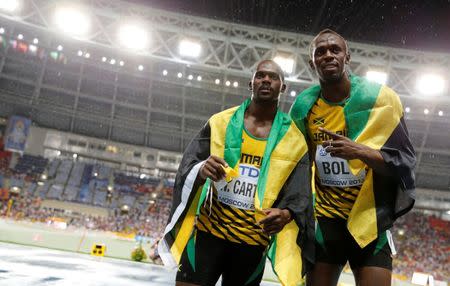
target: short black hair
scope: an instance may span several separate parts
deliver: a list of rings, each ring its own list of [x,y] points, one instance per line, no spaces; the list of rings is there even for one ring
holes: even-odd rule
[[[316,39],[320,36],[324,34],[331,34],[335,35],[340,38],[344,41],[346,50],[346,54],[349,55],[350,53],[347,41],[345,38],[335,31],[328,28],[326,28],[318,33],[313,39],[310,44],[309,49],[309,55],[312,60],[313,56],[313,45]]]
[[[278,63],[277,64],[274,60],[270,59],[264,59],[266,60],[262,60],[258,63],[257,68],[263,63],[266,62],[270,62],[274,64],[275,65],[280,76],[282,81],[284,82],[285,79],[284,72]]]

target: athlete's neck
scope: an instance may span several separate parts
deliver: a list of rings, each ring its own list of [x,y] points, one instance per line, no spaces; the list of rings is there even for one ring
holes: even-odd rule
[[[349,78],[347,74],[345,73],[341,79],[339,81],[326,83],[321,81],[320,83],[321,87],[321,91],[323,98],[330,102],[336,103],[341,102],[350,96],[350,90],[351,86]]]
[[[273,121],[277,112],[278,106],[278,101],[270,101],[272,102],[260,101],[252,100],[249,105],[245,113],[246,118],[248,116],[252,117],[257,121],[263,122],[268,121]]]
[[[278,101],[272,102],[257,102],[252,100],[244,115],[244,121],[245,127],[249,133],[256,137],[261,138],[267,138],[270,132],[271,127],[277,111],[278,105]]]

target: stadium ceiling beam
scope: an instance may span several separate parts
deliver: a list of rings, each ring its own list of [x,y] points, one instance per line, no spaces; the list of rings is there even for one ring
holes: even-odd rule
[[[116,0],[67,1],[66,3],[84,3],[90,12],[92,28],[86,37],[76,39],[81,44],[76,49],[85,47],[126,56],[139,57],[149,71],[146,75],[157,81],[183,87],[186,82],[172,82],[151,68],[154,63],[171,66],[177,65],[184,72],[188,64],[201,75],[209,74],[211,78],[200,82],[191,82],[190,86],[209,91],[222,92],[221,110],[225,108],[226,94],[240,95],[244,84],[237,89],[224,90],[222,85],[213,84],[214,78],[237,80],[237,76],[247,80],[255,68],[256,63],[263,59],[272,58],[279,54],[291,57],[295,63],[292,74],[288,78],[293,89],[297,91],[318,81],[309,67],[309,46],[312,36],[241,25],[153,9],[149,7]],[[183,124],[180,132],[171,132],[171,136],[181,139],[179,144],[184,145],[193,130],[186,126],[186,121],[193,119],[207,120],[207,116],[195,114],[183,107],[183,113],[161,109],[150,105],[142,106],[105,99],[96,98],[92,95],[63,89],[1,73],[0,77],[43,87],[50,90],[63,92],[76,98],[74,106],[66,108],[52,105],[54,112],[62,115],[71,114],[71,132],[75,121],[81,118],[94,122],[102,122],[125,129],[129,126],[138,126],[136,130],[145,129],[148,144],[151,133],[167,135],[167,125],[152,123],[151,117],[153,113],[161,113],[171,116],[181,116]],[[357,74],[364,75],[367,70],[372,69],[388,72],[389,79],[388,84],[407,100],[417,98],[414,87],[418,76],[428,67],[449,77],[450,54],[427,53],[383,46],[369,45],[351,42],[350,46],[352,58],[351,69]],[[18,16],[14,16],[0,13],[0,19],[7,19],[17,34],[22,29],[43,32],[54,43],[68,37],[57,30],[53,22],[54,10],[65,1],[59,0],[23,0],[23,9]],[[150,35],[150,46],[142,51],[133,53],[121,47],[118,42],[117,33],[120,26],[127,19],[132,19],[140,22]],[[113,121],[114,110],[106,117],[102,114],[84,113],[77,108],[77,100],[87,98],[110,105],[114,108],[127,108],[147,113],[144,126],[130,118]],[[426,172],[434,172],[435,168],[422,159],[424,153],[431,152],[448,157],[447,150],[426,148],[426,142],[432,140],[430,122],[447,121],[446,117],[426,117],[409,114],[410,119],[417,121],[425,121],[424,128],[416,131],[425,134],[418,146],[418,170]],[[198,58],[185,58],[179,55],[178,47],[179,41],[186,38],[198,41],[202,47],[202,52]],[[0,94],[5,102],[29,105],[28,101],[12,94]],[[450,103],[450,94],[432,98],[434,112],[440,105]],[[44,113],[40,108],[50,105],[39,98],[43,105],[32,108]],[[83,73],[80,69],[78,84],[79,91]],[[210,102],[208,98],[195,98],[200,102]],[[289,97],[284,97],[282,104],[288,104]],[[149,99],[153,93],[149,88]],[[183,95],[183,105],[186,99]]]
[[[90,1],[78,1],[79,5],[83,3],[91,14],[92,31],[82,40],[90,44],[97,44],[121,51],[117,38],[117,29],[125,19],[138,20],[149,29],[151,44],[149,48],[138,53],[141,56],[199,67],[207,71],[224,72],[238,76],[247,77],[254,71],[256,63],[262,59],[272,58],[279,53],[291,56],[295,61],[293,73],[287,78],[291,82],[300,84],[306,87],[318,81],[308,67],[310,35],[279,31],[219,21],[153,9],[149,7],[117,0],[94,0]],[[363,74],[370,69],[380,70],[388,73],[390,86],[403,96],[414,96],[415,92],[412,88],[417,77],[426,67],[440,71],[446,75],[450,74],[450,54],[430,53],[349,42],[352,58],[352,68],[356,73]],[[54,10],[64,2],[56,0],[24,0],[23,6],[27,8],[25,14],[18,16],[1,15],[12,20],[56,32],[52,19]],[[178,55],[178,42],[184,38],[196,40],[202,45],[202,53],[197,59],[187,59]],[[447,102],[450,98],[448,93],[444,98]]]

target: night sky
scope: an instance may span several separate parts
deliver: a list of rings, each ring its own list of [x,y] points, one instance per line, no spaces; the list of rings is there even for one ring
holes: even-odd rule
[[[390,46],[418,50],[442,52],[450,53],[450,0],[353,0],[304,0],[300,1],[282,0],[224,0],[220,1],[204,0],[128,0],[128,1],[147,5],[156,8],[198,16],[261,27],[266,27],[285,31],[305,33],[313,35],[325,28],[332,28],[340,33],[349,40],[366,43],[380,44]]]

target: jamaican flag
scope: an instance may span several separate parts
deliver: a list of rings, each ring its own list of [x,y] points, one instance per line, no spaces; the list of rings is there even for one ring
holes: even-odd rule
[[[413,206],[415,199],[415,177],[414,173],[415,161],[415,152],[409,138],[403,115],[403,109],[398,95],[391,89],[386,86],[370,82],[360,77],[350,75],[351,91],[350,96],[344,107],[344,114],[349,138],[356,142],[380,151],[390,171],[390,175],[383,175],[369,169],[363,184],[347,220],[347,227],[354,238],[362,248],[375,239],[379,234],[392,226],[395,219],[409,211]],[[318,98],[320,93],[320,85],[316,85],[302,92],[296,99],[290,111],[291,118],[303,133],[307,136],[305,120],[311,108]],[[349,165],[352,172],[356,175],[362,169],[367,167],[361,160],[350,160]]]
[[[257,210],[269,208],[287,208],[292,211],[294,220],[287,224],[281,232],[272,237],[267,254],[272,263],[273,268],[283,285],[294,286],[301,284],[301,278],[314,260],[314,228],[310,168],[306,142],[301,132],[284,112],[278,111],[274,120],[265,149],[260,171],[254,205]],[[165,265],[176,266],[179,262],[183,251],[187,248],[188,257],[194,259],[195,252],[191,249],[196,246],[193,237],[196,216],[199,208],[206,196],[209,180],[202,186],[195,180],[202,164],[210,155],[220,156],[233,168],[237,170],[241,154],[242,134],[244,126],[244,113],[250,103],[249,98],[240,106],[228,109],[212,116],[196,137],[190,142],[181,161],[175,181],[173,199],[173,205],[164,236],[159,245],[159,253]]]

